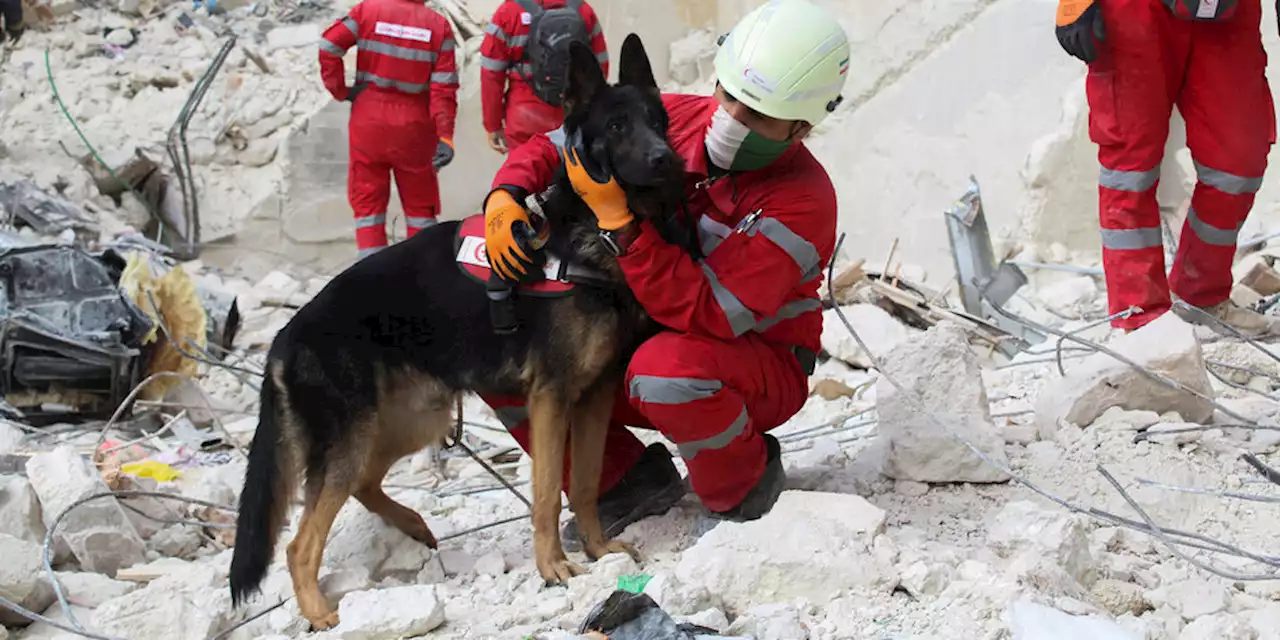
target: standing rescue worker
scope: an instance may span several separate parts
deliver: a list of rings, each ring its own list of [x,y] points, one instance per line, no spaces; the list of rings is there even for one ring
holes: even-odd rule
[[[455,60],[455,39],[448,20],[419,0],[363,0],[325,31],[320,43],[319,62],[324,86],[336,100],[350,101],[348,197],[354,213],[357,248],[361,258],[387,246],[386,219],[392,170],[404,210],[408,237],[434,223],[441,205],[436,170],[452,160],[459,80]],[[343,55],[352,45],[358,48],[355,86],[346,87]]]
[[[588,45],[595,54],[604,74],[608,77],[608,53],[601,26],[592,7],[582,0],[508,0],[500,4],[485,29],[480,51],[483,122],[491,148],[504,154],[528,141],[533,135],[550,131],[560,126],[564,116],[555,87],[568,71],[568,46],[570,40],[577,39]],[[535,80],[551,78],[546,92]],[[540,55],[536,42],[541,43],[549,55]]]
[[[513,281],[534,270],[535,254],[512,225],[528,224],[527,212],[517,203],[550,183],[564,151],[573,185],[595,212],[600,232],[619,248],[618,261],[636,298],[656,321],[669,328],[642,344],[629,364],[611,424],[601,482],[600,517],[607,536],[615,536],[637,519],[667,511],[686,490],[665,446],[646,447],[622,425],[655,428],[675,443],[688,468],[691,487],[714,517],[737,521],[758,519],[772,508],[785,482],[778,440],[766,433],[792,417],[805,402],[823,328],[818,287],[836,242],[837,198],[828,174],[801,141],[839,105],[851,54],[845,33],[831,13],[805,0],[772,0],[746,15],[723,40],[714,63],[718,84],[713,96],[663,95],[670,122],[668,139],[687,167],[685,196],[706,258],[697,261],[678,246],[668,244],[649,223],[634,220],[615,181],[600,184],[588,177],[571,149],[562,150],[544,134],[509,155],[486,202],[486,247],[493,270]],[[528,451],[528,424],[519,401],[485,398]],[[577,540],[576,523],[563,532],[565,541]]]
[[[1264,72],[1267,60],[1260,34],[1261,0],[1059,0],[1055,31],[1064,50],[1088,64],[1087,90],[1090,138],[1098,145],[1101,168],[1099,190],[1102,249],[1110,312],[1117,313],[1136,305],[1144,312],[1111,323],[1129,331],[1145,325],[1171,308],[1171,293],[1199,310],[1174,308],[1188,322],[1215,325],[1205,314],[1253,337],[1280,333],[1279,320],[1238,306],[1229,300],[1238,233],[1252,206],[1267,165],[1267,155],[1276,138],[1274,104]],[[1197,181],[1168,280],[1166,276],[1156,189],[1173,105],[1185,118],[1187,139],[1197,173]]]

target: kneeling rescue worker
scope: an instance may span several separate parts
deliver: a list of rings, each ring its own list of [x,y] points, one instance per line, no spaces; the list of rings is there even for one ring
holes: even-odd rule
[[[1087,91],[1090,137],[1099,147],[1100,174],[1099,189],[1103,260],[1110,312],[1116,314],[1136,305],[1144,312],[1112,321],[1113,326],[1133,331],[1172,308],[1171,292],[1192,308],[1173,307],[1184,320],[1221,329],[1210,317],[1250,336],[1280,335],[1280,320],[1236,305],[1228,298],[1233,284],[1232,265],[1240,230],[1255,200],[1276,135],[1274,105],[1265,74],[1266,58],[1260,34],[1261,0],[1059,0],[1056,24],[1057,37],[1064,50],[1088,64]],[[1187,140],[1198,176],[1170,275],[1166,275],[1156,191],[1172,108],[1176,104],[1186,123]]]
[[[823,325],[818,289],[836,241],[837,199],[830,177],[801,141],[839,105],[850,57],[847,37],[832,14],[804,0],[771,0],[744,17],[723,40],[714,63],[718,84],[713,97],[666,94],[662,98],[669,115],[669,140],[686,165],[686,197],[706,260],[699,261],[662,239],[648,223],[635,221],[616,182],[597,183],[581,171],[569,171],[575,188],[593,208],[600,229],[619,249],[618,259],[630,287],[649,314],[668,329],[642,344],[629,364],[611,423],[599,500],[601,522],[610,538],[638,519],[668,511],[687,491],[665,445],[644,446],[624,425],[656,429],[675,443],[688,468],[691,487],[714,517],[738,521],[758,519],[772,508],[785,482],[779,442],[766,432],[792,417],[805,402]],[[538,269],[539,258],[520,228],[530,220],[521,205],[526,194],[547,188],[560,161],[557,146],[541,133],[509,155],[486,202],[486,248],[493,271],[513,282]],[[528,452],[528,417],[519,402],[485,398]],[[579,544],[573,520],[562,533],[566,544]]]
[[[325,31],[320,42],[319,61],[323,83],[334,99],[352,102],[349,132],[348,198],[354,214],[357,249],[362,258],[387,246],[386,217],[392,170],[405,214],[408,237],[435,223],[441,205],[436,170],[452,161],[459,78],[455,61],[456,42],[448,20],[419,0],[363,0]],[[358,48],[355,86],[346,87],[343,55],[352,45]]]

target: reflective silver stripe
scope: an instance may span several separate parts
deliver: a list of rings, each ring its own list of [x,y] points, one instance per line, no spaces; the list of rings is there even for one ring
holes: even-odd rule
[[[1101,228],[1102,244],[1104,248],[1115,250],[1135,250],[1162,246],[1162,239],[1160,227],[1121,230]]]
[[[758,332],[764,332],[783,320],[787,320],[797,318],[805,313],[821,309],[822,304],[818,299],[807,299],[797,300],[783,305],[779,310],[776,315],[762,320],[755,326],[754,330]]]
[[[456,48],[456,41],[451,38],[445,40],[441,43],[440,52],[454,51]]]
[[[1131,192],[1144,192],[1154,187],[1158,180],[1160,167],[1159,166],[1146,171],[1120,171],[1103,167],[1100,172],[1099,182],[1100,186],[1115,190]]]
[[[591,31],[589,36],[593,38],[598,35],[602,34],[602,28],[598,21]]]
[[[455,72],[433,72],[430,77],[430,82],[437,84],[459,84],[459,75]]]
[[[319,47],[322,52],[341,57],[345,55],[345,50],[330,41],[326,39],[322,38],[319,43]]]
[[[500,72],[504,71],[508,68],[508,64],[506,61],[493,59],[485,56],[480,56],[480,65],[482,69]]]
[[[730,444],[736,438],[744,432],[749,419],[745,406],[738,417],[723,431],[713,436],[700,440],[684,443],[677,443],[678,452],[685,461],[691,461],[700,451],[722,449]]]
[[[552,143],[558,148],[564,146],[566,139],[566,134],[563,125],[551,131],[550,131],[545,134]]]
[[[527,62],[522,62],[512,67],[519,75],[527,77],[531,75],[532,71],[531,64]]]
[[[423,84],[411,83],[396,81],[380,77],[364,71],[360,71],[356,73],[356,82],[368,82],[383,88],[394,88],[409,94],[424,93],[428,88],[428,84]]]
[[[711,287],[713,295],[725,316],[735,337],[739,336],[752,329],[756,323],[756,319],[750,310],[731,292],[722,285],[713,270],[705,262],[700,262],[703,273]]]
[[[764,217],[748,231],[749,236],[754,236],[758,231],[789,255],[798,266],[803,275],[803,281],[810,279],[818,272],[820,260],[819,254],[813,244],[791,230],[783,223],[774,218]]]
[[[358,23],[354,19],[349,16],[343,18],[341,24],[347,28],[351,33],[353,37],[358,37]]]
[[[1261,188],[1263,177],[1243,177],[1208,167],[1193,160],[1199,182],[1215,188],[1227,194],[1238,195],[1248,193],[1255,193]]]
[[[528,419],[528,411],[526,406],[510,406],[504,407],[492,408],[499,421],[503,424],[506,429],[510,430],[516,427],[522,422]]]
[[[374,227],[384,225],[386,220],[386,212],[367,216],[355,217],[355,226],[357,229]]]
[[[528,43],[528,34],[511,37],[502,29],[495,24],[491,22],[484,28],[484,33],[495,37],[509,47],[524,46]]]
[[[360,49],[400,59],[421,62],[433,62],[437,60],[437,56],[435,52],[400,46],[378,41],[368,40],[358,40],[357,45]]]
[[[609,54],[608,54],[607,50],[596,54],[596,58],[598,62],[603,63],[608,62],[609,58]]]
[[[376,247],[364,248],[358,250],[358,258],[364,258],[374,254],[386,248],[385,246],[380,246]]]
[[[718,380],[677,377],[663,377],[647,375],[636,375],[631,380],[629,387],[629,397],[646,403],[667,405],[682,404],[712,397],[724,387]]]
[[[1187,223],[1199,239],[1209,245],[1234,247],[1238,238],[1238,229],[1224,229],[1213,226],[1200,219],[1194,207],[1188,209]]]
[[[699,242],[703,255],[710,255],[719,244],[732,233],[732,228],[709,217],[704,215],[699,219],[698,228]]]
[[[433,226],[438,223],[435,218],[427,217],[422,217],[406,216],[406,225],[420,230]]]

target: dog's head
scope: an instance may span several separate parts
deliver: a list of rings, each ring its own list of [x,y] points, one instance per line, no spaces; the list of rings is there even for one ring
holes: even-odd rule
[[[668,119],[645,50],[638,35],[630,34],[624,41],[621,51],[618,84],[608,85],[595,56],[586,46],[576,43],[571,46],[569,75],[563,102],[565,109],[564,129],[569,139],[578,141],[580,154],[588,166],[610,172],[629,196],[655,192],[666,193],[683,182],[683,164],[667,141]]]

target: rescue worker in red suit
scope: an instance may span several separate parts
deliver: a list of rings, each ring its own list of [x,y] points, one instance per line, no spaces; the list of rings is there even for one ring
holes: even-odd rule
[[[455,59],[456,42],[448,20],[419,0],[363,0],[325,31],[319,45],[319,63],[324,86],[336,100],[350,101],[348,197],[354,213],[357,248],[361,258],[387,246],[386,219],[392,170],[405,214],[408,236],[435,223],[441,205],[436,170],[452,160],[459,80]],[[343,54],[354,45],[358,49],[354,87],[346,87]]]
[[[664,445],[645,447],[624,425],[656,429],[675,444],[688,469],[690,486],[714,517],[738,521],[757,519],[770,510],[785,483],[779,442],[766,432],[791,418],[804,404],[823,326],[818,288],[835,246],[837,197],[828,174],[800,141],[839,104],[850,56],[846,35],[832,14],[806,0],[772,0],[746,16],[723,40],[715,64],[718,82],[714,96],[663,95],[669,118],[669,141],[687,166],[686,198],[706,259],[697,260],[677,246],[666,243],[648,223],[635,221],[616,182],[597,183],[582,169],[571,149],[564,149],[573,185],[597,216],[599,229],[620,247],[619,263],[638,300],[654,319],[669,329],[643,343],[629,363],[611,424],[601,482],[600,517],[607,536],[615,536],[639,518],[666,512],[687,490]],[[535,253],[512,226],[528,224],[522,194],[545,189],[560,161],[556,142],[544,134],[509,155],[486,202],[486,248],[493,270],[513,281],[536,269]],[[528,425],[521,399],[485,398],[528,452]],[[572,521],[561,534],[567,544],[580,544]]]
[[[1143,313],[1113,320],[1112,325],[1129,331],[1143,326],[1170,309],[1189,322],[1208,325],[1229,334],[1222,324],[1254,337],[1280,334],[1280,320],[1238,306],[1229,299],[1238,233],[1254,202],[1276,134],[1273,100],[1264,73],[1267,60],[1260,34],[1261,0],[1060,0],[1056,23],[1057,37],[1066,52],[1088,63],[1087,91],[1090,138],[1098,145],[1101,168],[1099,187],[1102,251],[1110,310],[1114,315],[1136,305]],[[1169,276],[1167,280],[1156,190],[1173,105],[1185,118],[1187,139],[1197,173],[1197,182]]]
[[[554,130],[562,124],[564,115],[562,107],[547,103],[535,95],[527,79],[531,72],[530,63],[524,58],[530,32],[531,15],[515,0],[507,0],[499,5],[485,29],[480,51],[482,118],[491,148],[504,154],[527,142],[533,135]],[[607,78],[609,69],[607,47],[601,26],[593,7],[581,0],[528,0],[547,10],[576,3],[589,35],[590,46]]]

